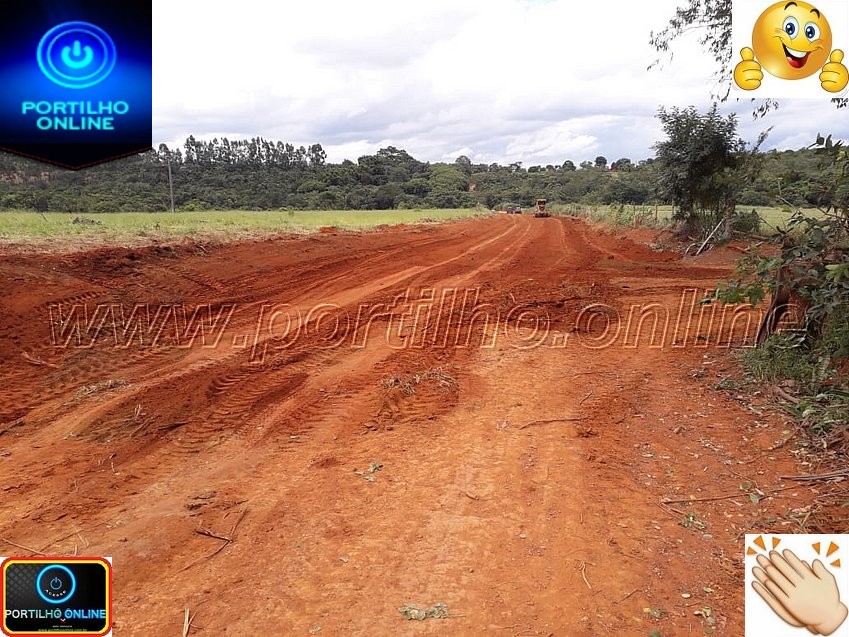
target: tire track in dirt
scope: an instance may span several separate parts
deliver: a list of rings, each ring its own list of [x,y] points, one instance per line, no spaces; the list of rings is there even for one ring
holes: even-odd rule
[[[124,391],[113,397],[105,404],[98,405],[93,414],[69,414],[56,423],[73,421],[76,425],[83,424],[95,415],[103,419],[112,419],[116,416],[108,410],[111,402],[117,410],[127,412],[130,405],[141,404],[143,393],[158,385],[171,385],[179,381],[185,382],[188,375],[207,365],[243,364],[250,354],[242,352],[235,353],[219,350],[206,350],[201,357],[195,352],[168,368],[151,370],[145,375],[152,380],[140,379]],[[292,299],[291,303],[298,309],[299,316],[306,316],[310,308],[319,303],[325,303],[341,307],[351,307],[376,292],[391,288],[409,280],[429,269],[439,268],[475,253],[513,232],[515,228],[512,226],[494,237],[486,239],[474,245],[464,253],[450,258],[433,266],[414,266],[345,291],[338,291],[328,296],[306,296]],[[251,392],[259,392],[262,388],[253,388]],[[358,275],[349,275],[344,280],[350,278]],[[268,380],[262,379],[264,383],[268,384]],[[257,344],[262,345],[262,340]]]
[[[141,401],[135,399],[138,385],[143,381],[135,378],[134,383],[129,389],[134,396],[128,400],[121,396],[121,392],[112,392],[90,407],[74,410],[64,417],[64,421],[73,424],[71,435],[101,439],[105,435],[111,440],[116,434],[120,438],[119,429],[132,430],[136,424],[131,417],[135,407],[142,405]],[[222,420],[221,416],[231,416],[231,421],[239,419],[242,415],[238,411],[251,404],[259,397],[268,392],[269,382],[261,379],[261,384],[253,388],[248,396],[244,397],[244,389],[241,385],[254,376],[261,378],[261,374],[254,374],[237,371],[236,382],[231,384],[230,395],[240,397],[236,400],[238,409],[219,406],[211,418],[212,424],[204,417],[196,420],[190,412],[187,417],[194,422],[204,423],[197,427],[196,432],[190,435],[189,449],[196,449],[205,436],[213,432],[215,428]],[[501,230],[493,237],[488,237],[472,246],[469,252],[473,253],[513,232],[513,224],[506,230]],[[368,289],[380,289],[409,277],[405,272],[400,276],[392,275],[387,282],[382,281]],[[161,379],[164,369],[155,369],[146,373],[156,377],[160,385],[172,386],[174,378]],[[221,367],[218,361],[202,362],[198,367],[201,372],[208,367]],[[51,417],[49,411],[42,411],[37,414],[43,421]],[[117,409],[109,409],[109,404],[124,404]],[[460,254],[449,258],[453,262],[464,255]],[[90,426],[80,428],[86,421],[93,422]],[[355,293],[352,298],[360,298],[363,294]],[[170,420],[180,416],[176,414],[165,420]],[[187,388],[190,394],[194,391]],[[187,431],[192,431],[190,426]]]
[[[78,376],[77,388],[108,378],[111,373],[115,371],[114,361],[122,361],[128,354],[120,352],[117,358],[113,349],[102,356],[91,350],[96,362],[87,362],[83,365],[83,369],[76,368],[84,373]],[[258,295],[267,299],[279,296],[286,285],[285,281],[283,284],[277,283],[260,290],[224,299],[212,299],[212,303],[224,301],[237,302],[246,298],[256,299]],[[52,305],[72,305],[82,303],[93,299],[104,300],[105,293],[94,292],[85,294],[66,297],[58,301],[44,304],[40,309],[45,312]],[[340,272],[331,279],[343,286],[347,280],[357,279],[361,281],[368,278],[368,271],[361,272]],[[140,354],[138,349],[131,349],[134,363],[142,362],[145,357],[150,356],[155,359],[159,357],[153,348],[142,349]],[[367,259],[364,262],[376,265],[383,260],[389,259],[406,248],[400,247],[393,251]],[[444,238],[426,237],[412,241],[413,247],[417,245],[424,247],[434,243],[445,242]],[[55,392],[38,391],[39,402],[43,403],[61,393],[62,388]],[[306,281],[299,284],[295,289],[285,291],[289,294],[296,294],[312,287],[308,276]],[[250,290],[250,284],[255,284],[261,274],[250,280],[239,280],[237,289],[244,290]],[[16,395],[15,399],[27,402],[33,392],[26,388],[21,395]],[[259,301],[254,304],[247,305],[243,308],[246,315],[251,316],[252,310],[263,302]],[[313,277],[319,281],[326,273],[320,272]],[[104,259],[100,256],[93,260],[101,264]],[[244,325],[236,321],[232,327]],[[33,384],[21,383],[31,388]],[[255,318],[247,318],[247,321],[256,320]],[[347,258],[343,263],[349,263]],[[150,290],[145,290],[146,296]],[[134,374],[139,373],[134,369]]]
[[[302,384],[307,373],[298,370],[290,371],[290,361],[284,356],[285,369],[278,371],[279,361],[264,365],[260,368],[238,371],[228,376],[227,393],[210,413],[192,414],[189,424],[180,429],[180,448],[185,452],[192,453],[208,447],[209,440],[221,435],[223,429],[226,435],[235,435],[250,425],[250,409],[259,401],[268,402],[269,398],[283,399]],[[451,263],[476,253],[497,242],[513,232],[513,227],[492,237],[485,239],[465,252],[423,270],[416,270],[415,275],[445,267],[446,263]],[[291,409],[299,412],[299,418],[302,423],[308,423],[316,418],[319,404],[326,409],[325,401],[312,400],[307,402],[306,412],[300,405],[292,405]],[[470,273],[471,276],[487,264],[502,258],[517,243],[513,241],[482,266]],[[376,285],[375,290],[403,282],[409,278],[404,271],[400,277],[393,275],[391,283]],[[291,384],[287,379],[293,372],[298,380],[288,393],[285,389],[281,394],[280,387],[288,388]],[[371,299],[371,303],[377,304],[395,297],[396,292],[390,292],[388,296]],[[278,413],[274,416],[281,422],[286,422],[287,418],[285,414]],[[245,364],[244,359],[227,363],[231,365]],[[367,295],[355,294],[355,299],[362,301]],[[232,427],[233,420],[242,423],[239,427]],[[527,231],[518,238],[519,242],[527,235]],[[310,367],[315,368],[315,362]]]

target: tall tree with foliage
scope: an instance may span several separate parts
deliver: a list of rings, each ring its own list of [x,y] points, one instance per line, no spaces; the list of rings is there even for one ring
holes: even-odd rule
[[[733,115],[721,116],[715,104],[706,114],[700,114],[695,107],[660,109],[657,114],[667,138],[655,145],[658,174],[658,188],[662,199],[670,200],[676,208],[674,217],[683,222],[687,233],[702,233],[718,223],[721,218],[730,217],[736,207],[736,197],[739,183],[734,174],[740,169],[746,144],[737,134],[737,122]]]

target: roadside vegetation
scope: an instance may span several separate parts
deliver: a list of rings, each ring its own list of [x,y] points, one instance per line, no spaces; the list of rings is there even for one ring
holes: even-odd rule
[[[772,236],[751,247],[748,254],[739,261],[736,276],[718,285],[716,299],[726,303],[767,304],[765,316],[758,332],[756,349],[741,352],[741,361],[749,379],[769,384],[816,442],[815,447],[849,455],[849,155],[843,143],[821,134],[807,149],[793,155],[792,170],[775,172],[774,155],[756,150],[769,132],[768,128],[750,150],[737,138],[734,118],[721,118],[714,108],[704,116],[691,109],[659,112],[668,138],[657,146],[663,187],[677,205],[678,220],[706,231],[712,223],[726,221],[724,236],[728,238],[735,223],[741,222],[738,205],[753,193],[753,184],[765,185],[772,201],[794,213],[785,225],[774,224]],[[669,53],[675,40],[698,26],[702,45],[716,60],[717,89],[713,97],[722,102],[728,97],[731,23],[730,2],[691,0],[680,7],[661,32],[651,34],[651,42],[662,56]],[[776,100],[765,100],[754,104],[754,113],[757,118],[781,106]],[[806,210],[799,196],[799,187],[808,191],[803,198],[816,213]],[[834,99],[837,110],[849,106],[847,99]],[[752,214],[750,235],[760,231]]]
[[[849,217],[845,208],[815,219],[800,212],[792,217],[786,230],[779,231],[770,241],[773,249],[765,254],[763,250],[752,248],[749,255],[739,262],[736,277],[719,285],[716,297],[722,302],[758,304],[769,298],[765,317],[758,334],[758,349],[742,353],[741,359],[749,374],[759,380],[778,384],[784,388],[783,394],[791,402],[793,412],[816,436],[836,438],[849,454],[845,433],[849,433]]]

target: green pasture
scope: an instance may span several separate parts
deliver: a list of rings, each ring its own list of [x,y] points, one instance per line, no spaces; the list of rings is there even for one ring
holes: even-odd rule
[[[357,230],[386,225],[434,223],[483,214],[484,211],[472,209],[423,209],[419,210],[350,211],[209,211],[141,213],[126,212],[106,213],[42,213],[27,211],[0,211],[0,239],[15,240],[62,238],[101,239],[105,241],[136,237],[169,238],[197,235],[237,236],[244,234],[286,232],[308,233],[323,227]]]

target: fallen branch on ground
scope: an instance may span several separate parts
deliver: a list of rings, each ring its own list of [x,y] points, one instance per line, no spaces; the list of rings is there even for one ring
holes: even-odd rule
[[[192,622],[195,616],[190,614],[190,609],[186,607],[184,617],[184,621],[182,633],[182,637],[188,637],[192,624]]]
[[[781,398],[794,405],[798,405],[801,401],[801,399],[790,394],[781,387],[775,386],[773,389],[774,394]]]
[[[687,514],[680,510],[658,502],[658,506],[665,512],[673,516],[686,516]]]
[[[579,565],[579,570],[583,579],[584,583],[587,585],[588,589],[593,590],[587,578],[586,574],[586,570],[587,562],[581,561]]]
[[[180,421],[172,423],[164,425],[157,428],[156,431],[161,431],[172,430],[177,428],[188,424],[187,421]]]
[[[585,417],[575,417],[571,418],[561,418],[541,420],[537,420],[526,423],[518,427],[519,430],[524,429],[533,426],[539,425],[552,424],[560,422],[576,422],[585,421],[589,419]]]
[[[0,538],[0,542],[1,541],[14,547],[31,552],[31,553],[42,556],[45,556],[46,554],[42,552],[16,543],[9,540],[5,538]]]
[[[32,364],[39,366],[44,366],[56,369],[60,367],[55,364],[46,362],[36,357],[34,357],[25,352],[22,352],[21,355],[24,360]]]
[[[800,428],[797,427],[795,431],[787,437],[770,447],[765,451],[769,452],[773,452],[779,449],[785,445],[789,442],[800,433]]]
[[[803,481],[814,481],[827,480],[845,477],[849,477],[849,468],[845,469],[823,474],[815,475],[784,476],[780,476],[780,479],[784,480]]]
[[[93,525],[87,529],[82,529],[78,531],[74,531],[67,534],[53,541],[49,544],[43,547],[40,551],[45,551],[49,548],[75,535],[79,535],[83,531],[91,531],[96,528],[100,527],[108,522],[108,520],[104,520]]]
[[[621,602],[626,600],[632,596],[640,590],[639,588],[636,588],[627,594],[623,597],[617,602],[615,603],[621,603]]]
[[[198,529],[195,532],[212,538],[222,540],[223,544],[210,554],[197,559],[181,569],[180,572],[187,570],[198,563],[202,561],[210,559],[222,551],[235,540],[235,533],[236,529],[247,513],[247,509],[244,508],[226,536],[218,535],[206,529]]]
[[[219,535],[207,529],[201,528],[194,531],[199,534],[216,539],[222,540],[226,542],[232,542],[234,538],[225,536]]]
[[[660,501],[660,505],[676,504],[694,502],[706,502],[728,500],[748,496],[748,492],[742,492],[721,496],[717,496],[697,498],[668,499]],[[798,488],[797,486],[791,486],[782,488],[760,495],[761,499],[770,497],[777,493]],[[788,479],[790,478],[783,477],[780,479]]]

